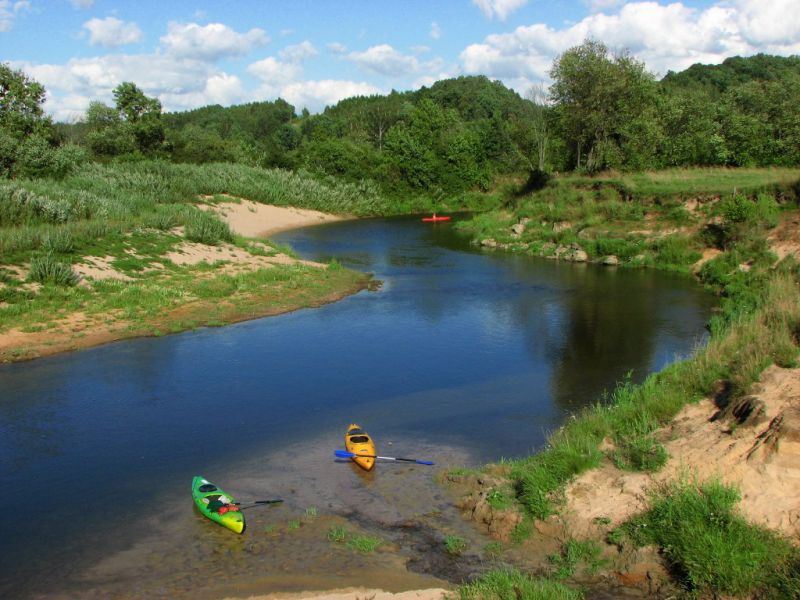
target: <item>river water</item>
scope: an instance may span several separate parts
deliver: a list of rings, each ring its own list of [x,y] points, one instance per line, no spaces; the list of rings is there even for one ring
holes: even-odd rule
[[[713,300],[689,279],[655,272],[563,263],[474,250],[447,224],[424,224],[412,217],[344,222],[285,232],[274,237],[308,259],[325,260],[333,257],[346,266],[374,273],[384,285],[326,306],[224,327],[129,341],[30,362],[0,366],[0,476],[4,500],[0,516],[0,598],[217,597],[268,590],[322,589],[362,583],[398,589],[455,581],[464,575],[457,565],[418,564],[406,573],[406,565],[438,543],[434,529],[481,543],[434,481],[435,469],[450,465],[472,466],[534,452],[568,415],[599,398],[630,372],[637,381],[702,344]],[[204,475],[241,499],[283,498],[284,504],[247,511],[248,529],[239,537],[207,521],[193,509],[188,487],[194,474]],[[380,454],[436,461],[436,468],[382,462],[370,475],[332,456],[349,422],[358,422],[374,435]],[[382,550],[363,555],[326,539],[331,526],[384,538]]]

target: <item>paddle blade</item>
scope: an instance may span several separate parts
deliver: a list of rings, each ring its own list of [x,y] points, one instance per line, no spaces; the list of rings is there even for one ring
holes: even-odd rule
[[[341,450],[334,450],[334,455],[339,458],[353,458],[351,457],[357,456],[353,453]]]
[[[418,460],[414,461],[419,464],[426,465],[434,465],[434,462],[428,461]]]

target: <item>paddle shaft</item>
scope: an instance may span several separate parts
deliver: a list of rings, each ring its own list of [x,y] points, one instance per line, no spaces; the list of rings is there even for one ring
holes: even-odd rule
[[[356,454],[351,452],[336,450],[335,453],[336,457],[347,458],[361,457],[395,461],[410,462],[426,465],[433,465],[433,462],[407,458],[394,457],[360,454]]]
[[[274,504],[281,503],[284,501],[281,499],[276,499],[272,500],[259,500],[243,502],[236,502],[232,504],[239,506],[243,504],[249,504],[252,506],[262,504]]]

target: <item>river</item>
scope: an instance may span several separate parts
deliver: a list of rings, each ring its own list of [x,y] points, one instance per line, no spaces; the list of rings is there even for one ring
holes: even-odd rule
[[[450,224],[424,224],[413,217],[342,222],[286,232],[273,237],[308,259],[325,260],[334,257],[345,266],[372,272],[384,285],[326,306],[224,327],[129,341],[23,363],[0,366],[0,475],[4,500],[0,520],[0,598],[204,597],[368,583],[399,589],[457,579],[458,565],[405,567],[421,550],[437,543],[429,524],[481,543],[433,480],[434,470],[451,465],[474,465],[533,453],[570,413],[597,400],[630,372],[637,381],[700,345],[714,300],[689,279],[664,273],[555,262],[471,248]],[[239,537],[202,518],[193,508],[188,487],[194,474],[204,475],[242,499],[283,498],[284,504],[247,511],[248,529]],[[382,463],[369,475],[332,456],[349,422],[358,422],[375,436],[379,454],[435,460],[436,468]],[[386,539],[383,551],[363,556],[327,540],[327,532],[338,525]]]

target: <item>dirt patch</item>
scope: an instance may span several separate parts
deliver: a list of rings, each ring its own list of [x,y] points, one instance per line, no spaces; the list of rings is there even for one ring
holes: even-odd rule
[[[598,520],[607,523],[607,529],[617,526],[645,507],[647,489],[657,483],[688,476],[703,481],[714,477],[741,490],[742,500],[737,507],[748,521],[777,530],[795,540],[800,539],[800,369],[788,369],[772,366],[763,373],[759,382],[752,387],[752,394],[734,404],[720,407],[719,402],[708,399],[684,408],[669,426],[658,433],[671,457],[666,466],[656,474],[631,473],[620,471],[609,460],[603,467],[581,475],[568,486],[566,492],[567,505],[564,513],[575,536],[594,534]]]
[[[271,267],[275,265],[284,265],[301,264],[307,266],[319,268],[327,268],[324,264],[292,258],[284,254],[278,253],[271,256],[252,254],[246,250],[224,243],[217,246],[209,246],[201,243],[185,241],[174,250],[166,254],[166,258],[175,264],[183,266],[190,265],[197,265],[201,263],[213,264],[221,261],[227,263],[222,269],[222,273],[231,274]],[[269,246],[261,245],[262,249],[272,250]]]
[[[701,269],[704,264],[712,260],[723,253],[721,250],[714,248],[705,248],[700,259],[692,265],[692,271],[696,273]]]
[[[83,262],[78,264],[73,265],[73,271],[83,278],[89,278],[95,280],[116,279],[130,282],[133,278],[116,270],[111,264],[116,258],[109,255],[104,257],[83,257]]]
[[[778,257],[780,261],[788,256],[792,256],[796,259],[800,260],[800,216],[794,211],[793,213],[784,215],[780,223],[767,237],[770,248]]]

